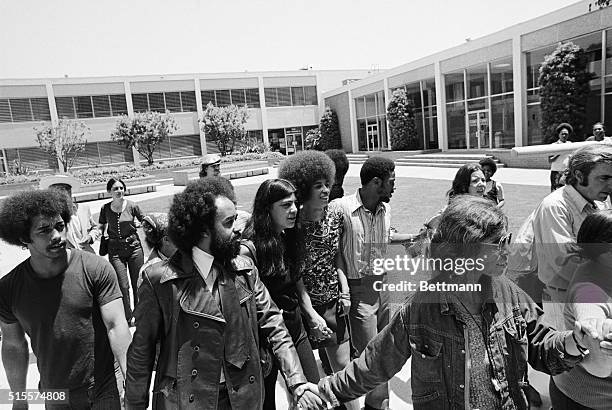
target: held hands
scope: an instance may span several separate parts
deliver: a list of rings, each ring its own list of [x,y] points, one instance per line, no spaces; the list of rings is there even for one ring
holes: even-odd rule
[[[601,349],[601,353],[608,356],[612,356],[612,319],[591,318],[575,322],[574,333],[575,338],[581,345],[581,347],[586,348],[590,350],[595,349]]]
[[[321,399],[319,391],[317,385],[310,383],[307,383],[300,385],[295,388],[293,394],[294,403],[296,403],[296,408],[299,410],[314,410],[327,409],[328,407],[326,402]]]

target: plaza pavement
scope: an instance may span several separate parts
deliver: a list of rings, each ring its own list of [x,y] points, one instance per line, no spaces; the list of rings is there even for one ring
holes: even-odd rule
[[[501,183],[507,183],[520,185],[549,186],[549,170],[506,168],[499,168],[494,179]],[[390,408],[394,410],[412,409],[410,381],[410,359],[402,369],[390,382]],[[409,167],[399,165],[396,169],[396,179],[407,178],[415,178],[453,181],[457,168]],[[4,276],[14,267],[28,257],[27,250],[12,246],[0,241],[0,277]],[[161,185],[156,192],[147,193],[129,196],[130,201],[139,202],[169,196],[181,191],[185,188],[171,185]],[[542,409],[549,409],[548,390],[548,376],[530,369],[530,381],[542,395],[544,402]],[[267,179],[276,177],[277,173],[276,168],[270,168],[270,173],[265,175],[232,180],[233,186],[238,186],[259,184]],[[35,388],[38,384],[38,375],[35,356],[31,353],[27,383],[28,388]],[[277,406],[279,410],[288,408],[287,399],[282,387],[283,383],[279,378],[277,393]],[[98,212],[104,204],[110,199],[86,202],[94,214]],[[0,389],[8,389],[8,384],[3,366],[0,366]],[[360,167],[352,164],[346,177],[358,177]],[[30,409],[43,409],[44,405],[30,405]],[[10,409],[8,405],[0,403],[0,409]],[[94,246],[97,251],[98,242]]]

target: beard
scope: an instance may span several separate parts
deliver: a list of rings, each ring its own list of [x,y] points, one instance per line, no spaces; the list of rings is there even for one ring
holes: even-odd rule
[[[222,264],[226,265],[239,254],[240,248],[240,242],[241,234],[234,234],[230,237],[226,239],[220,238],[215,231],[212,238],[211,251],[214,258],[219,260]]]

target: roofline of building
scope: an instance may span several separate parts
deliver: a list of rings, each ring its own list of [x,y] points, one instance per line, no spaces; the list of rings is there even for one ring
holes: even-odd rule
[[[45,84],[50,82],[54,84],[79,84],[102,83],[112,83],[128,81],[132,82],[155,81],[168,81],[221,79],[244,78],[249,78],[262,76],[267,77],[279,77],[284,76],[289,77],[312,76],[319,74],[339,72],[362,74],[365,72],[371,73],[373,69],[350,69],[310,70],[272,71],[250,71],[238,72],[204,73],[166,74],[105,76],[67,77],[31,78],[12,78],[0,79],[0,86],[37,85]]]
[[[534,32],[546,27],[563,22],[588,13],[588,8],[592,1],[582,0],[557,10],[511,26],[495,32],[466,42],[461,44],[384,71],[366,78],[326,92],[322,94],[323,99],[377,82],[390,77],[410,71],[464,54],[489,46],[510,40],[514,37]],[[590,11],[595,12],[600,9]]]

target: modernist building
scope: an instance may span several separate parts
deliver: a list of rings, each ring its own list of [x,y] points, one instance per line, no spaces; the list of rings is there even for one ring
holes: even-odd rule
[[[307,130],[318,125],[323,106],[322,92],[338,87],[349,81],[364,78],[372,73],[366,70],[326,71],[301,70],[290,72],[228,73],[126,77],[0,80],[0,173],[17,163],[27,168],[40,170],[58,168],[53,160],[38,147],[34,129],[44,121],[56,123],[61,118],[82,120],[92,131],[84,152],[75,161],[75,166],[86,166],[132,162],[139,160],[136,150],[129,150],[110,140],[110,135],[116,124],[118,116],[151,110],[161,112],[170,111],[176,118],[178,131],[162,144],[155,155],[159,159],[195,156],[218,151],[214,143],[208,141],[200,130],[198,121],[208,101],[220,107],[232,104],[248,106],[249,118],[246,126],[249,136],[270,145],[275,150],[288,154],[304,148],[304,140]]]
[[[440,149],[444,151],[453,149],[482,150],[517,147],[544,143],[540,127],[540,112],[538,70],[546,55],[551,53],[560,42],[571,41],[587,51],[590,71],[595,73],[588,102],[586,128],[598,121],[608,121],[612,127],[612,7],[599,10],[593,2],[583,1],[551,13],[441,52],[374,75],[323,94],[326,104],[335,110],[340,120],[343,148],[348,152],[384,150],[390,147],[389,134],[385,108],[393,91],[403,87],[416,106],[418,140],[415,149]]]

